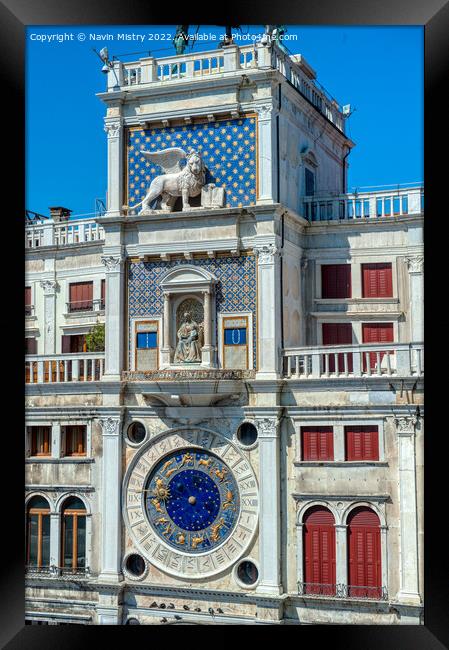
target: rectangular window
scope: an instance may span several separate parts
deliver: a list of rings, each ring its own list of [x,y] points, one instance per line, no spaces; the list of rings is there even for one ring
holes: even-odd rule
[[[374,461],[379,459],[378,427],[370,425],[368,426],[348,426],[344,428],[345,434],[345,458],[349,461],[357,461],[361,460]]]
[[[93,282],[82,282],[80,283],[73,283],[69,285],[69,312],[86,311],[93,311]]]
[[[352,323],[322,323],[322,341],[323,345],[352,345]],[[345,354],[343,353],[337,354],[329,353],[328,360],[328,369],[330,373],[335,372],[335,356],[338,360],[338,372],[341,373],[345,371]],[[346,353],[348,373],[353,371],[353,364],[352,353]],[[324,356],[323,364],[327,363]]]
[[[317,426],[315,427],[301,427],[302,460],[307,461],[322,461],[334,459],[333,438],[333,428],[330,426]]]
[[[233,317],[223,318],[223,367],[235,369],[248,369],[248,317],[244,316],[242,317]]]
[[[393,342],[394,336],[393,323],[362,323],[362,339],[363,343],[389,343]],[[363,370],[367,371],[367,363],[366,358],[369,353],[370,365],[370,369],[372,370],[377,368],[378,363],[381,363],[381,368],[387,362],[383,360],[387,352],[383,351],[378,352],[364,353],[363,356]],[[394,353],[389,352],[390,356]]]
[[[313,196],[315,192],[315,175],[312,171],[307,168],[305,168],[305,195],[308,196]]]
[[[351,264],[327,264],[325,265],[321,265],[322,289],[322,298],[351,298]]]
[[[25,287],[25,315],[31,315],[32,313],[32,304],[31,287]]]
[[[65,451],[65,456],[86,456],[86,447],[87,429],[86,425],[72,425],[64,427]]]
[[[62,353],[78,353],[87,351],[87,346],[86,339],[85,335],[62,335]]]
[[[105,279],[102,279],[101,282],[101,292],[100,309],[105,309]]]
[[[135,354],[135,369],[142,371],[156,370],[159,366],[159,350],[158,321],[141,321],[136,323]]]
[[[393,296],[392,279],[392,263],[373,263],[371,264],[362,264],[362,296],[365,298],[379,297],[381,298]]]
[[[27,428],[30,438],[30,456],[50,456],[51,452],[51,427],[47,426],[31,426]]]

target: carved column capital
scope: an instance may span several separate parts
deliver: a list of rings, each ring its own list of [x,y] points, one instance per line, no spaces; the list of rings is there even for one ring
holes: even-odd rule
[[[300,264],[302,269],[305,270],[307,269],[309,261],[308,258],[301,258]]]
[[[105,418],[100,418],[99,421],[102,431],[103,436],[118,436],[120,432],[120,427],[121,417],[112,417],[110,416]]]
[[[259,437],[262,438],[276,438],[278,431],[278,419],[274,417],[269,417],[265,418],[258,418],[254,421],[257,428]]]
[[[418,419],[416,415],[411,416],[403,416],[395,417],[396,431],[398,435],[415,435],[415,430],[416,424]]]
[[[55,292],[58,287],[58,283],[54,280],[45,279],[47,280],[42,280],[41,279],[40,284],[46,294],[49,295],[55,293]]]
[[[259,106],[255,107],[256,112],[258,113],[259,119],[260,120],[267,120],[271,118],[271,114],[273,110],[273,106],[270,104],[266,104]]]
[[[102,262],[105,266],[107,270],[111,272],[120,270],[120,265],[124,258],[120,255],[109,255],[107,256],[102,256],[101,259]]]
[[[105,130],[108,136],[108,138],[116,138],[119,136],[122,126],[122,124],[120,120],[115,119],[111,121],[105,122],[104,126],[104,130]]]
[[[280,249],[277,248],[276,245],[271,243],[266,245],[258,246],[254,246],[254,251],[258,259],[259,264],[273,264],[277,256],[280,256]]]
[[[417,255],[410,255],[405,257],[405,261],[407,262],[409,273],[423,273],[424,255]]]

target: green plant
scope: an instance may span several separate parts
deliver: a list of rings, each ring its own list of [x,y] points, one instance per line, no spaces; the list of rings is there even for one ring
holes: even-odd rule
[[[95,352],[104,351],[105,347],[105,325],[101,323],[97,323],[92,327],[90,331],[86,336],[86,344],[88,352]]]

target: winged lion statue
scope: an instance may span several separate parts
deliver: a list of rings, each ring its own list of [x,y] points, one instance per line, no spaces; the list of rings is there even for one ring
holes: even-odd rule
[[[150,204],[161,195],[161,210],[169,212],[173,211],[177,197],[182,196],[183,211],[192,209],[188,198],[198,196],[205,183],[205,168],[200,153],[194,150],[187,152],[183,148],[173,147],[164,150],[153,152],[143,150],[139,151],[143,156],[153,163],[161,166],[165,173],[154,178],[151,183],[145,198],[139,203],[131,207],[133,211],[141,205],[140,214],[145,214],[149,209]],[[186,165],[181,169],[180,161],[186,159]]]

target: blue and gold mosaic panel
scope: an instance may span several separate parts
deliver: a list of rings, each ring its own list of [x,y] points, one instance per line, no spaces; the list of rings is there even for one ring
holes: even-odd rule
[[[170,268],[181,265],[191,265],[204,268],[214,275],[217,279],[215,290],[215,303],[216,311],[222,313],[251,312],[253,316],[253,347],[254,369],[256,365],[256,298],[257,294],[256,281],[257,269],[255,255],[242,255],[238,257],[220,257],[213,259],[179,260],[181,261],[130,262],[128,274],[128,294],[129,330],[131,334],[131,319],[163,315],[163,295],[160,284],[162,278]],[[131,368],[131,355],[132,347],[130,339],[129,344],[129,359]],[[216,330],[216,341],[218,337]]]
[[[236,524],[239,512],[239,494],[236,481],[231,471],[221,459],[207,451],[189,448],[175,451],[162,459],[152,472],[146,487],[146,510],[148,518],[155,532],[173,548],[194,554],[209,551],[221,544],[228,538]]]
[[[199,124],[184,125],[162,128],[138,129],[129,129],[127,141],[127,204],[132,207],[144,199],[153,178],[165,172],[161,167],[147,160],[139,151],[143,150],[154,152],[173,147],[180,147],[187,151],[194,149],[200,152],[207,170],[205,183],[214,183],[219,187],[225,187],[225,207],[240,207],[256,204],[257,171],[256,156],[256,116],[249,116],[239,119],[223,120]]]

